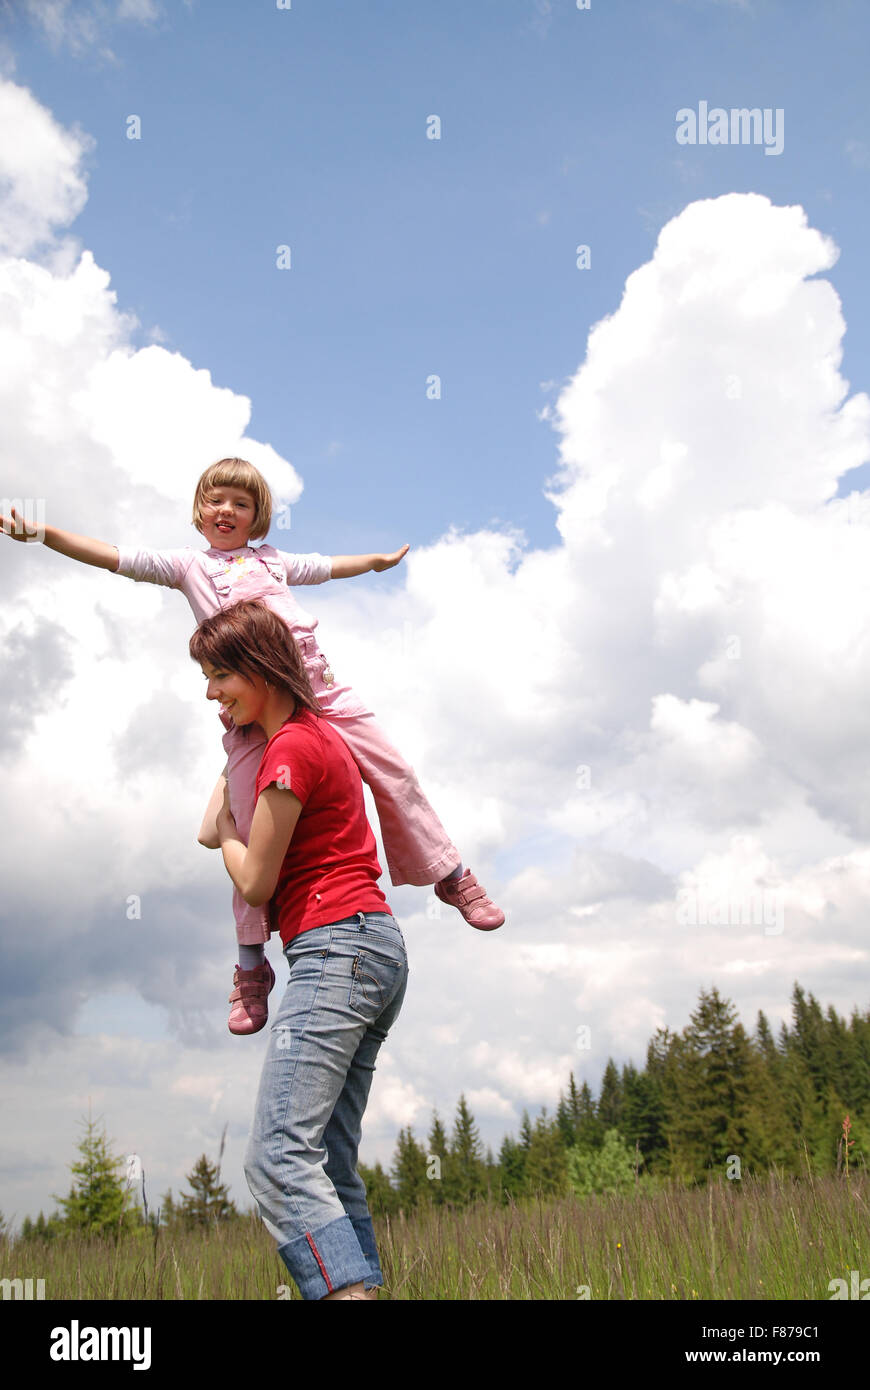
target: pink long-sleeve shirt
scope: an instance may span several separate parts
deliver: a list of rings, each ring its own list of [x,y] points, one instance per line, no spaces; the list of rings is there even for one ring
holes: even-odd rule
[[[240,599],[259,597],[278,613],[296,635],[307,636],[313,633],[318,621],[298,604],[288,586],[319,584],[331,578],[331,558],[320,554],[297,555],[280,551],[268,545],[224,551],[211,548],[200,551],[190,547],[162,550],[119,547],[119,564],[117,573],[132,579],[179,589],[187,599],[198,624]]]
[[[314,635],[319,620],[299,605],[289,586],[320,584],[331,578],[331,558],[317,553],[298,555],[263,545],[226,551],[188,547],[160,550],[118,547],[119,565],[116,573],[134,580],[148,582],[180,590],[188,601],[198,624],[240,600],[259,599],[266,603],[289,627],[298,644],[318,699],[326,712],[348,715],[366,712],[365,707],[348,687],[336,681]]]

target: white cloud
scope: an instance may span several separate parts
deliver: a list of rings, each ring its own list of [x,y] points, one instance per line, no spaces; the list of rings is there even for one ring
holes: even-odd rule
[[[54,235],[56,228],[68,226],[81,211],[87,199],[87,187],[81,164],[94,145],[93,140],[80,130],[67,130],[56,122],[50,112],[35,100],[27,89],[5,80],[0,80],[0,244],[0,251],[16,255],[25,255]]]
[[[132,22],[144,25],[154,24],[163,14],[162,6],[154,0],[80,0],[24,0],[24,10],[55,49],[65,48],[77,56],[96,50],[106,60],[114,62],[116,57],[104,41],[117,23]]]

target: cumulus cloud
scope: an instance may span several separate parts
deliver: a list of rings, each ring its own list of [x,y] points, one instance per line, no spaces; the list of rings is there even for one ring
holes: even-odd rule
[[[0,220],[0,251],[15,255],[23,255],[53,236],[57,228],[67,226],[81,211],[87,199],[86,179],[81,167],[84,157],[93,147],[94,142],[84,132],[62,128],[28,90],[8,81],[0,81],[0,199],[3,205]]]
[[[620,305],[591,331],[582,360],[547,413],[559,453],[546,488],[554,509],[553,545],[535,551],[512,529],[449,534],[407,556],[400,586],[323,585],[311,599],[334,670],[361,691],[416,769],[463,856],[510,914],[502,931],[483,936],[419,890],[386,888],[410,944],[411,976],[404,1011],[384,1052],[370,1110],[369,1157],[387,1158],[399,1124],[427,1128],[431,1107],[450,1118],[460,1091],[477,1098],[485,1140],[497,1147],[507,1116],[555,1102],[570,1069],[596,1087],[608,1055],[638,1062],[655,1027],[683,1027],[700,985],[726,981],[747,1022],[760,1007],[782,1018],[795,976],[848,1011],[855,969],[866,961],[868,801],[855,749],[868,745],[870,496],[837,499],[838,479],[870,457],[870,401],[840,376],[845,320],[826,272],[838,249],[797,207],[777,207],[761,195],[735,194],[690,204],[663,227],[652,259],[628,277]],[[83,1000],[131,990],[158,1015],[173,1041],[148,1044],[149,1069],[139,1074],[141,1125],[151,1133],[164,1100],[186,1133],[160,1148],[159,1164],[195,1158],[226,1113],[237,1170],[260,1051],[226,1038],[224,1007],[231,942],[228,882],[216,858],[194,843],[203,805],[223,761],[215,722],[185,651],[192,618],[181,598],[0,539],[4,637],[18,645],[7,698],[26,738],[5,757],[0,804],[5,823],[4,1035],[10,1068],[33,1067],[33,1087],[14,1093],[15,1126],[42,1134],[58,1087],[81,1097],[100,1057],[106,1098],[132,1118],[111,1078],[130,1069],[127,1044],[78,1037]],[[81,205],[86,139],[62,132],[28,93],[2,85],[32,148],[42,139],[48,173],[16,182],[0,265],[0,406],[7,424],[6,493],[44,498],[48,521],[105,539],[164,546],[197,542],[187,512],[198,470],[222,452],[252,457],[287,502],[300,496],[301,479],[267,444],[245,439],[251,404],[179,354],[131,345],[133,326],[88,250],[33,259],[51,225],[63,232]],[[53,667],[58,698],[47,709],[42,691]],[[64,1068],[40,1067],[63,1042]]]

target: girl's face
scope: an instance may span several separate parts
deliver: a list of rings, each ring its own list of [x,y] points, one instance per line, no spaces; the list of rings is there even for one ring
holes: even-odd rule
[[[218,700],[222,709],[226,710],[237,727],[259,721],[265,706],[268,694],[264,679],[256,674],[249,680],[239,672],[202,662],[202,671],[207,680],[207,698]]]
[[[233,550],[247,545],[250,532],[254,525],[256,513],[255,497],[245,489],[219,486],[208,493],[201,506],[202,532],[211,547],[221,550]]]

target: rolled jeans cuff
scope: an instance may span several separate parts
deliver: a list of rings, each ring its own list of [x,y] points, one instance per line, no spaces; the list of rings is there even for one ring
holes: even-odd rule
[[[360,1247],[369,1267],[369,1271],[364,1281],[366,1289],[383,1285],[383,1276],[379,1259],[372,1220],[370,1216],[362,1217],[352,1217],[350,1219]]]
[[[321,1300],[328,1294],[355,1283],[373,1279],[369,1261],[364,1254],[350,1218],[344,1216],[312,1232],[308,1232],[278,1248],[278,1253],[298,1286],[304,1300]]]

